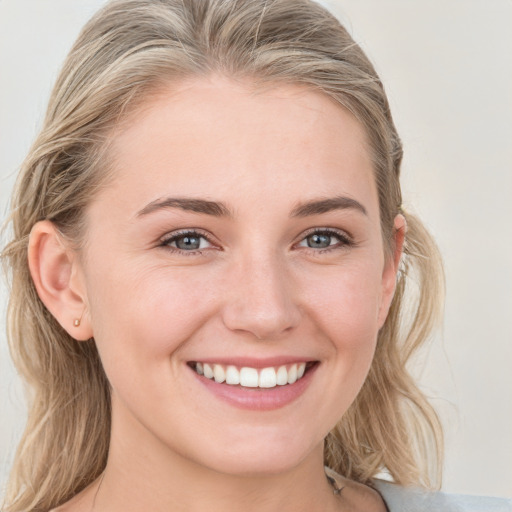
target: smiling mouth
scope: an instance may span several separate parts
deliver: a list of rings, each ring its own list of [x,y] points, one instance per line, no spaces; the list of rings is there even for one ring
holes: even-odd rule
[[[318,363],[310,360],[310,362],[304,362],[257,369],[250,367],[239,367],[232,365],[215,364],[198,362],[191,362],[187,364],[198,374],[206,378],[214,381],[218,383],[249,388],[261,388],[266,389],[289,385],[293,384],[302,378],[306,374],[308,370]]]

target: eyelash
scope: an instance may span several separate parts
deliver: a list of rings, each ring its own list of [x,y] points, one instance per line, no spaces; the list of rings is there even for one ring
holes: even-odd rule
[[[352,247],[356,244],[351,237],[344,232],[331,228],[315,228],[303,234],[301,239],[294,246],[302,247],[312,253],[317,255],[326,253],[334,250],[338,250]],[[190,256],[204,254],[201,248],[193,250],[185,250],[178,247],[173,247],[169,244],[175,243],[179,240],[188,237],[206,240],[209,244],[214,245],[210,238],[206,233],[196,230],[185,230],[172,233],[161,239],[160,246],[175,253]],[[325,236],[336,238],[339,242],[324,248],[316,248],[299,245],[312,235],[327,235]]]
[[[305,241],[309,237],[313,235],[327,235],[325,236],[336,238],[339,242],[324,248],[315,248],[304,246],[300,246],[315,254],[324,254],[336,250],[341,250],[355,246],[355,243],[351,236],[342,231],[331,228],[315,228],[305,233],[297,245]]]
[[[179,240],[188,237],[193,238],[197,238],[205,240],[210,244],[213,245],[213,243],[210,238],[207,234],[198,230],[182,230],[184,231],[174,232],[163,238],[161,240],[160,246],[172,252],[188,256],[199,255],[203,253],[201,248],[194,250],[184,250],[177,247],[173,247],[169,244],[175,243]]]

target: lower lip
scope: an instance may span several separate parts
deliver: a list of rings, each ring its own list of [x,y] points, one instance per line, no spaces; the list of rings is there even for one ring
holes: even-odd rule
[[[198,374],[192,369],[190,369],[194,374],[198,381],[209,391],[222,400],[234,406],[242,409],[263,411],[279,409],[289,404],[301,396],[305,391],[310,383],[315,372],[319,365],[318,363],[308,369],[302,378],[298,380],[293,384],[289,384],[272,388],[249,388],[219,383]]]

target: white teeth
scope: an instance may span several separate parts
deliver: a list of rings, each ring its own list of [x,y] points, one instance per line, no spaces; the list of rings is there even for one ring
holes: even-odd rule
[[[306,363],[293,364],[289,366],[283,365],[276,367],[269,367],[258,370],[250,367],[244,367],[239,369],[233,365],[226,366],[219,364],[212,364],[196,362],[195,369],[198,374],[218,383],[225,383],[229,385],[240,385],[244,387],[257,388],[272,388],[289,384],[293,384],[304,376],[306,368]]]
[[[255,368],[243,367],[240,371],[240,385],[247,387],[258,387],[258,372]]]
[[[297,378],[297,365],[295,364],[293,364],[288,371],[288,384],[292,384],[296,382]]]
[[[276,377],[276,370],[272,367],[268,367],[270,368],[265,368],[261,370],[259,377],[259,388],[271,388],[277,386]]]
[[[203,366],[203,368],[204,376],[210,379],[212,379],[214,376],[213,370],[209,364],[205,363]]]
[[[276,379],[277,386],[278,385],[286,385],[288,382],[288,372],[286,368],[286,366],[280,366],[277,372]]]
[[[224,369],[221,365],[215,364],[213,368],[214,378],[216,382],[221,383],[225,381],[225,373]]]
[[[231,365],[227,367],[226,372],[226,383],[230,385],[236,385],[240,384],[240,374],[238,370],[235,366]]]

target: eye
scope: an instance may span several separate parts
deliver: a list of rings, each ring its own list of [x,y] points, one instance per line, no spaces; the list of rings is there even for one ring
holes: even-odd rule
[[[353,245],[351,239],[345,234],[336,230],[328,229],[316,229],[300,241],[298,245],[301,247],[306,247],[312,249],[331,249]]]
[[[193,252],[208,248],[212,246],[207,237],[195,231],[186,231],[172,234],[163,239],[161,245],[168,248],[186,252]]]

